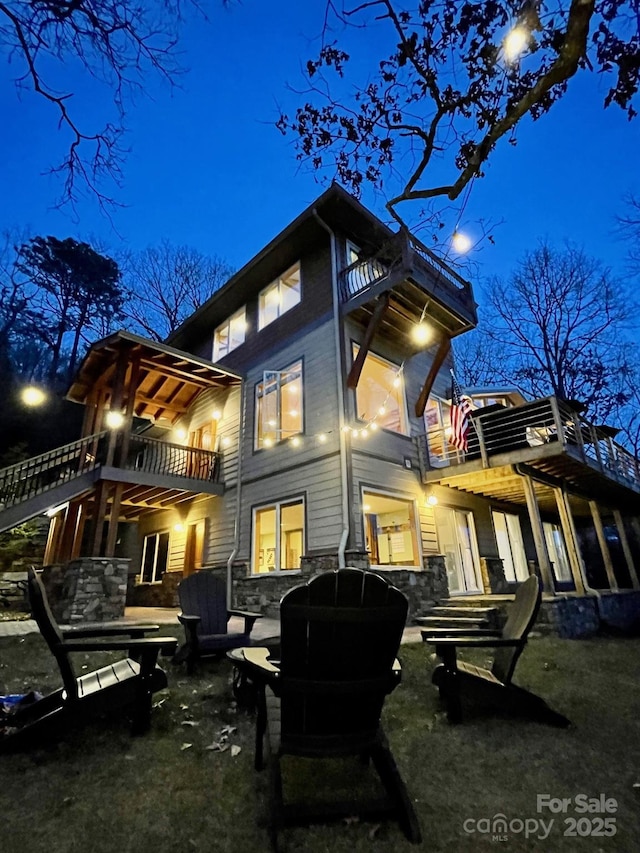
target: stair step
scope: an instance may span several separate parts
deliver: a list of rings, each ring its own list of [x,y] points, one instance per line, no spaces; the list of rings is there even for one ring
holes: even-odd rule
[[[428,615],[437,616],[444,616],[448,617],[455,616],[459,616],[463,618],[489,618],[497,613],[497,608],[493,607],[465,607],[444,605],[442,606],[436,606],[431,608]]]
[[[489,620],[484,618],[460,617],[453,616],[449,617],[445,616],[425,616],[425,617],[416,617],[415,622],[419,625],[426,628],[461,628],[465,629],[474,628],[491,628]]]

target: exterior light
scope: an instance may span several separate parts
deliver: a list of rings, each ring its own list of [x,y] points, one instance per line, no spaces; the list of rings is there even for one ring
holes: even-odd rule
[[[318,442],[323,444],[327,442],[327,436],[325,433],[321,433],[317,436]]]
[[[174,431],[174,433],[176,438],[180,441],[184,441],[187,437],[187,433],[185,429],[183,428],[179,428]]]
[[[452,236],[452,246],[454,250],[460,254],[464,254],[470,250],[472,244],[470,238],[462,232],[456,231]]]
[[[372,431],[376,431],[378,428],[377,424],[375,422],[371,422],[369,425],[370,430]]]
[[[359,435],[359,431],[358,429],[354,429],[352,430],[352,434],[354,437],[358,437]]]
[[[222,440],[222,446],[225,447],[229,447],[231,443],[231,439],[227,436],[224,436]]]
[[[385,406],[381,406],[378,411],[380,415],[384,415],[386,414],[386,410]]]
[[[368,430],[369,429],[366,428],[362,429],[360,434],[362,438],[367,438],[369,434]]]
[[[36,408],[42,405],[46,400],[46,395],[43,390],[35,386],[26,386],[21,393],[21,399],[24,404],[25,405],[31,408]]]
[[[411,332],[412,339],[416,344],[423,345],[428,343],[432,336],[431,326],[423,321],[414,326]]]
[[[437,505],[438,504],[438,500],[436,496],[434,495],[429,495],[426,500],[426,504],[429,506],[433,507]]]
[[[506,61],[510,63],[515,61],[519,57],[526,47],[529,40],[529,33],[523,26],[515,26],[506,36],[503,42],[503,48]]]
[[[111,429],[119,429],[124,423],[124,416],[120,411],[111,411],[107,412],[105,420],[106,426]]]
[[[219,409],[215,409],[212,413],[212,418],[217,421],[218,421],[222,418],[222,414],[220,410]]]
[[[184,532],[184,524],[183,524],[179,522],[175,524],[173,528],[176,533],[180,533]]]
[[[291,438],[291,443],[293,447],[299,447],[301,444],[301,440],[299,436],[295,436]]]

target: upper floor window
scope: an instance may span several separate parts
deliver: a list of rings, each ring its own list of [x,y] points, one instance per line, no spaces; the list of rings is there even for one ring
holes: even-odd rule
[[[299,303],[301,298],[301,283],[300,266],[299,261],[261,292],[259,296],[259,309],[258,330],[262,329]]]
[[[356,412],[359,419],[367,421],[375,420],[379,427],[408,435],[408,420],[406,408],[403,379],[398,367],[392,363],[369,352],[365,359],[356,390]],[[358,346],[353,344],[353,354],[355,358],[359,350]]]
[[[220,359],[245,342],[246,325],[246,309],[243,305],[241,309],[229,318],[215,330],[214,336],[213,357],[214,362]]]
[[[449,438],[451,434],[451,422],[450,418],[451,408],[450,403],[431,395],[425,408],[424,417],[429,453],[430,463],[434,465],[448,462],[451,450],[449,443]]]
[[[281,371],[265,371],[262,382],[257,385],[256,392],[256,448],[270,447],[277,442],[291,437],[303,431],[303,390],[302,361],[300,360]]]

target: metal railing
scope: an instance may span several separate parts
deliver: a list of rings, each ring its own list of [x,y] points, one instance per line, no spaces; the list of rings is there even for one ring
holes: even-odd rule
[[[394,268],[399,267],[405,271],[413,270],[420,274],[430,292],[442,288],[441,299],[451,298],[456,302],[462,303],[466,309],[472,309],[475,305],[471,285],[451,268],[430,249],[408,231],[402,230],[384,250],[384,257],[372,257],[368,259],[359,259],[341,271],[339,275],[340,294],[342,302],[346,302],[353,297],[362,293],[389,275]]]
[[[82,439],[28,459],[9,467],[0,470],[0,508],[13,506],[39,494],[67,482],[93,470],[103,462],[106,451],[108,436],[106,431]]]
[[[142,471],[155,474],[189,478],[210,482],[219,482],[219,453],[212,451],[176,444],[168,443],[161,440],[132,435],[130,436],[126,460],[123,466],[127,469]]]
[[[640,488],[640,464],[632,454],[613,440],[606,430],[592,424],[573,411],[567,403],[555,397],[549,397],[515,407],[483,414],[481,409],[476,410],[470,423],[466,453],[457,450],[449,443],[450,429],[436,428],[417,438],[422,470],[432,470],[481,459],[484,467],[492,467],[492,457],[505,453],[557,444],[603,471],[617,475]]]

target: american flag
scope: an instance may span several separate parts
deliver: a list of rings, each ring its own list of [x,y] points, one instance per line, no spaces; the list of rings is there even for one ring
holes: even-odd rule
[[[452,400],[451,417],[451,433],[449,441],[457,450],[466,452],[468,445],[468,435],[470,423],[470,417],[471,407],[470,398],[463,395],[454,374],[452,373]]]

